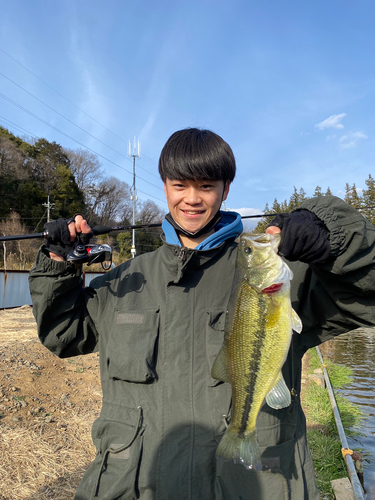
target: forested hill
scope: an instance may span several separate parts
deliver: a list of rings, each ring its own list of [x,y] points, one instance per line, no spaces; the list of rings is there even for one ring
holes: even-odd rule
[[[52,206],[51,219],[70,216],[82,211],[91,225],[99,224],[112,225],[128,225],[132,219],[131,188],[127,183],[105,173],[96,155],[84,149],[64,149],[61,145],[42,138],[37,140],[27,140],[17,137],[4,128],[0,126],[0,221],[5,221],[14,212],[19,214],[22,223],[26,224],[29,229],[39,232],[45,223],[47,211],[45,205],[49,197]],[[136,222],[146,224],[162,221],[165,212],[150,200],[145,201],[137,200]]]
[[[30,228],[34,228],[43,217],[46,211],[45,205],[49,195],[54,204],[53,211],[53,218],[67,217],[77,212],[85,210],[84,192],[78,187],[70,167],[70,161],[60,145],[54,142],[50,143],[45,139],[40,139],[31,144],[14,135],[0,126],[0,219],[3,220],[9,217],[11,211],[17,212],[20,216],[22,221]]]

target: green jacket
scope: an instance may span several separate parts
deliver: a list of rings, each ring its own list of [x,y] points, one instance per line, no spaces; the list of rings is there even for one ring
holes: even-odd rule
[[[303,207],[314,212],[326,223],[331,235],[332,258],[326,264],[310,267],[301,263],[290,264],[296,276],[292,282],[293,305],[304,323],[303,333],[294,336],[291,349],[283,370],[286,383],[298,392],[290,407],[275,411],[264,404],[257,422],[257,434],[265,470],[258,472],[248,471],[242,465],[215,459],[216,447],[229,422],[231,413],[231,386],[211,379],[211,367],[223,342],[225,315],[233,277],[237,244],[229,240],[213,250],[198,251],[165,244],[154,252],[142,255],[93,280],[88,288],[82,288],[80,273],[69,263],[51,261],[41,249],[30,275],[30,285],[40,340],[45,346],[61,358],[99,350],[103,396],[101,416],[94,422],[92,433],[97,455],[78,488],[76,500],[100,499],[185,500],[285,500],[319,499],[310,453],[306,441],[305,421],[299,399],[302,357],[307,348],[356,327],[375,325],[375,229],[356,211],[336,197],[320,197],[306,202]]]

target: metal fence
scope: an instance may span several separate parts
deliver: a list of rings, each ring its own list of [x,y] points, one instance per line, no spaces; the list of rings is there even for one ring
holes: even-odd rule
[[[25,305],[32,305],[32,303],[29,288],[28,279],[29,271],[8,271],[0,270],[0,309],[19,307]],[[83,273],[84,285],[88,286],[92,279],[104,273],[94,273],[87,272]]]

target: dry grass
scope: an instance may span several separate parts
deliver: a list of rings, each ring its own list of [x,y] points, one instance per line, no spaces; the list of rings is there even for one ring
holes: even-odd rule
[[[78,483],[93,457],[91,441],[89,437],[90,425],[82,425],[82,419],[77,419],[77,421],[69,423],[69,430],[62,428],[59,433],[48,424],[38,424],[23,426],[17,426],[3,425],[0,440],[0,474],[2,478],[2,498],[7,500],[52,498],[56,500],[64,500],[73,498]]]
[[[63,360],[58,359],[46,350],[36,338],[36,329],[30,306],[0,312],[0,467],[1,485],[0,500],[39,500],[50,498],[57,500],[71,500],[84,473],[94,457],[95,451],[91,441],[91,428],[93,420],[98,416],[101,404],[101,394],[99,382],[99,365],[97,355],[84,356]]]

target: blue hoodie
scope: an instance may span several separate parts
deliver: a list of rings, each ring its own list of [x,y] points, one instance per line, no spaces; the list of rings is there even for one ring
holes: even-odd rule
[[[198,250],[206,250],[217,247],[223,242],[230,238],[237,238],[243,231],[243,226],[240,214],[236,212],[226,211],[221,211],[222,218],[215,227],[215,232],[194,248]],[[162,227],[167,243],[182,246],[176,232],[172,225],[167,220],[163,220]]]

